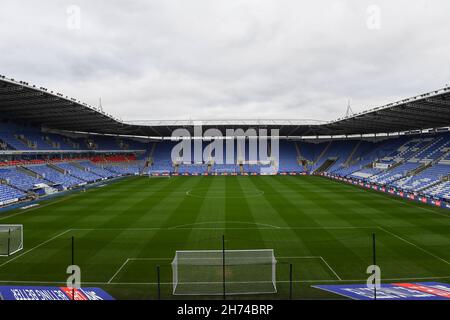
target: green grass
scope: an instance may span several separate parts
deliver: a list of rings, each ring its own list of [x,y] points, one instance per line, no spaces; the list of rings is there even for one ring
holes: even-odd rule
[[[65,284],[67,266],[71,263],[71,236],[75,237],[75,263],[81,267],[84,286],[95,286],[103,288],[118,299],[154,299],[156,295],[156,265],[161,265],[162,297],[166,299],[179,298],[171,295],[172,273],[170,263],[176,250],[220,249],[224,233],[227,249],[274,249],[278,262],[277,268],[278,294],[249,297],[283,299],[288,297],[288,263],[294,264],[294,298],[303,299],[337,298],[332,294],[310,287],[315,284],[334,283],[365,283],[367,266],[372,262],[372,232],[377,236],[377,262],[381,266],[383,282],[423,280],[450,282],[450,214],[446,211],[318,177],[270,176],[251,177],[216,177],[130,178],[100,188],[96,188],[41,203],[39,207],[5,213],[0,218],[0,224],[23,224],[25,236],[24,250],[8,258],[0,257],[0,284],[31,285]]]

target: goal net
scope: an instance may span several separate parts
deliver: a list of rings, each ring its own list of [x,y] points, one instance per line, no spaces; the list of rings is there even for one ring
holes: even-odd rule
[[[276,283],[276,261],[273,249],[263,249],[259,250],[209,250],[187,251],[176,251],[175,257],[172,262],[173,282],[173,295],[221,295],[225,293],[227,295],[250,294],[264,294],[277,292]]]
[[[0,225],[0,256],[9,256],[23,249],[23,225]]]
[[[169,172],[168,173],[160,174],[153,174],[151,173],[147,176],[151,179],[156,178],[171,178],[171,176]]]

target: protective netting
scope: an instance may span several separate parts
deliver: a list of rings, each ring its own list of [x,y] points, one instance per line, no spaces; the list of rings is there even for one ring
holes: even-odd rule
[[[23,248],[23,229],[22,225],[0,225],[0,256],[8,256],[13,254],[19,251]]]
[[[222,295],[224,291],[224,282],[226,295],[276,293],[276,261],[273,250],[269,249],[263,249],[261,250],[227,250],[224,252],[220,250],[177,251],[174,259],[172,263],[173,279],[173,295]]]

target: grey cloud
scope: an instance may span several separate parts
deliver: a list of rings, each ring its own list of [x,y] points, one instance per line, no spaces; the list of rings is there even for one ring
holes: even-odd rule
[[[359,111],[398,99],[441,87],[449,81],[448,57],[450,53],[450,25],[448,18],[450,3],[445,0],[349,1],[322,0],[311,2],[291,0],[211,0],[57,1],[42,0],[37,6],[35,0],[10,1],[0,0],[0,69],[2,74],[48,87],[97,106],[100,95],[107,111],[124,119],[301,118],[331,120],[344,114],[348,99],[351,98],[353,110]],[[381,29],[377,31],[366,29],[367,7],[374,4],[381,8]],[[74,4],[81,8],[81,30],[70,30],[66,27],[68,6]]]

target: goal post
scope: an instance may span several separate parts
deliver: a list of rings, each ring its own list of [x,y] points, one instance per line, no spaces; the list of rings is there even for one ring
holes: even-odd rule
[[[23,249],[23,225],[0,225],[0,256],[9,256],[14,254]]]
[[[222,295],[225,290],[225,295],[262,294],[277,293],[276,278],[276,261],[273,249],[261,249],[259,250],[208,250],[186,251],[177,251],[172,262],[173,282],[173,295]]]
[[[165,178],[171,178],[171,175],[170,174],[164,175],[150,175],[152,174],[148,175],[149,180],[150,179]]]

